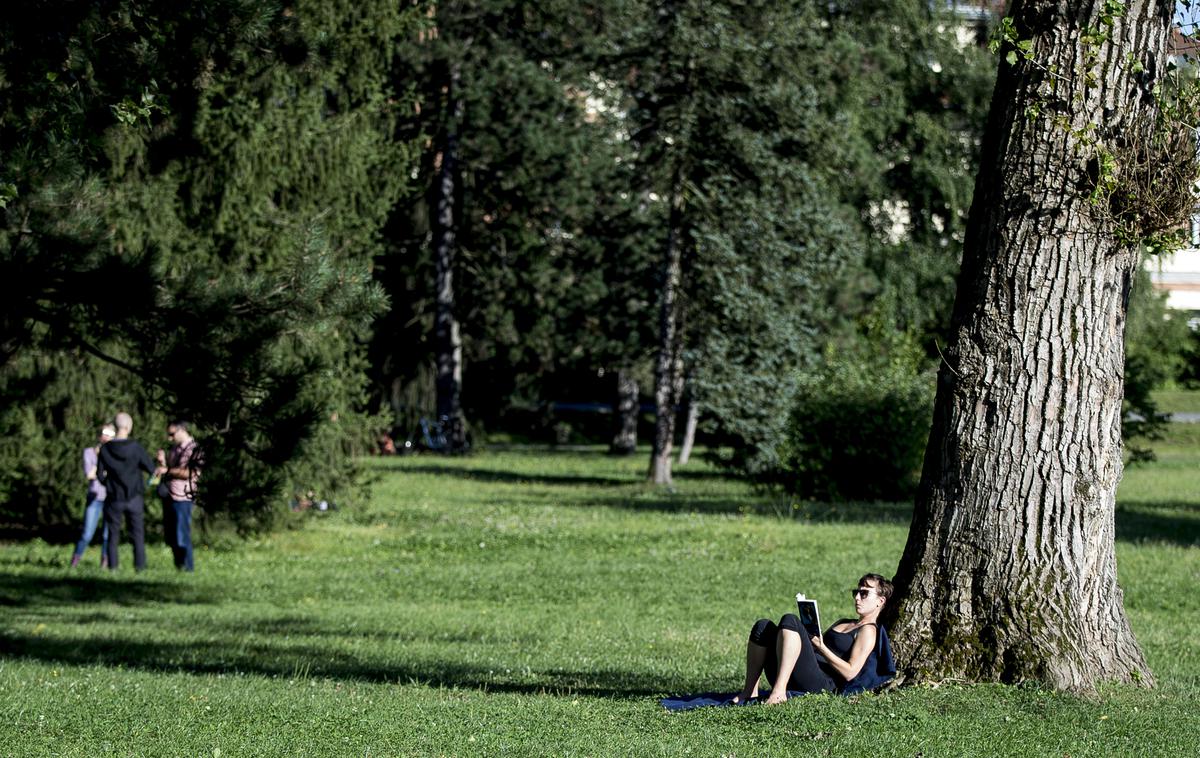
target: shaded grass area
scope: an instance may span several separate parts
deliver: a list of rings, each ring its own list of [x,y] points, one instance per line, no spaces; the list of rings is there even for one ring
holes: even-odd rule
[[[673,492],[643,485],[645,458],[609,459],[599,449],[557,453],[511,450],[458,459],[423,457],[370,462],[382,476],[372,505],[357,510],[313,515],[306,527],[218,550],[200,549],[195,576],[175,574],[165,547],[152,548],[149,572],[108,575],[91,566],[67,572],[68,548],[37,542],[0,546],[0,745],[11,754],[281,754],[758,755],[763,753],[941,755],[1140,755],[1188,752],[1199,720],[1192,705],[1200,690],[1200,654],[1178,622],[1200,610],[1191,587],[1197,582],[1196,489],[1190,489],[1187,438],[1156,463],[1126,475],[1117,518],[1119,567],[1131,621],[1160,682],[1156,691],[1116,687],[1087,700],[1027,687],[943,687],[856,698],[811,697],[776,708],[727,709],[668,715],[654,701],[660,695],[737,687],[747,628],[755,618],[786,613],[796,590],[821,598],[827,621],[853,612],[846,591],[863,571],[893,572],[906,537],[910,505],[885,503],[819,504],[762,495],[700,464],[681,471]]]

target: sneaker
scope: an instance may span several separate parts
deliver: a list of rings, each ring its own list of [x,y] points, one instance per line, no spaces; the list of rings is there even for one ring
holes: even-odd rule
[[[74,568],[78,565],[81,556],[77,554],[73,554],[70,563],[70,568]]]
[[[104,569],[108,568],[108,561],[106,555],[102,555],[100,561],[100,568]]]

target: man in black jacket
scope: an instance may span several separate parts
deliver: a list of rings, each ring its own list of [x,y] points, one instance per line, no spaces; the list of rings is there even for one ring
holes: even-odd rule
[[[117,569],[119,540],[123,517],[127,518],[133,543],[135,569],[141,572],[146,566],[144,531],[144,504],[145,478],[142,473],[151,474],[156,470],[147,452],[138,442],[129,438],[132,428],[132,417],[123,411],[115,417],[116,437],[100,448],[97,470],[98,478],[104,483],[107,493],[104,508],[104,516],[109,535],[108,544],[108,569]]]

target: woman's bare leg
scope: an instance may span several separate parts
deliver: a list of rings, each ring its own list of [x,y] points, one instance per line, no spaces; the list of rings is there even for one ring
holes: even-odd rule
[[[741,693],[735,698],[734,702],[745,702],[758,696],[758,686],[765,663],[767,648],[748,641],[746,655],[746,677]]]
[[[803,642],[800,634],[790,629],[781,628],[778,633],[776,642],[779,667],[772,690],[765,702],[769,704],[785,702],[787,698],[787,689],[790,678],[803,647]]]

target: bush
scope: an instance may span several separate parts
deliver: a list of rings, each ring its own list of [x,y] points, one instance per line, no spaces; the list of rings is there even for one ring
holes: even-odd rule
[[[1161,439],[1167,423],[1168,416],[1160,412],[1151,392],[1179,380],[1186,380],[1190,334],[1184,314],[1170,311],[1166,305],[1166,293],[1154,289],[1148,272],[1143,268],[1137,272],[1130,296],[1125,333],[1126,344],[1122,425],[1122,434],[1129,463],[1135,463],[1154,460],[1154,454],[1145,443]]]
[[[935,372],[924,365],[924,359],[908,337],[896,334],[884,348],[844,353],[829,350],[817,368],[801,376],[788,424],[780,471],[783,486],[797,495],[826,500],[896,500],[911,497],[917,485],[925,446],[930,432],[935,388]]]

